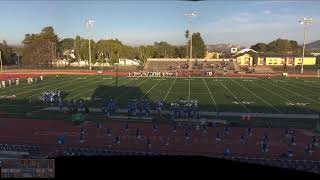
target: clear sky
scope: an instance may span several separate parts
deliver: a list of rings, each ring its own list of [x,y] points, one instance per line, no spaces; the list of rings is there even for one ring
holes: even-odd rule
[[[117,38],[125,43],[132,45],[151,44],[156,41],[166,41],[173,44],[184,44],[186,41],[184,37],[184,32],[187,28],[187,22],[184,14],[191,11],[195,11],[201,14],[193,20],[193,31],[197,31],[201,33],[206,44],[231,43],[236,43],[247,46],[260,42],[269,42],[277,38],[287,38],[295,40],[302,44],[303,36],[303,26],[297,22],[304,16],[309,16],[313,17],[314,21],[308,32],[308,41],[320,40],[320,2],[314,1],[268,1],[229,1],[231,0],[193,2],[183,1],[112,1],[108,0],[104,1],[73,1],[75,0],[61,1],[0,1],[0,40],[6,39],[10,44],[20,44],[26,33],[37,33],[45,26],[53,26],[59,38],[74,37],[77,35],[84,36],[88,35],[84,25],[85,18],[93,18],[96,22],[93,31],[93,37],[95,40],[103,38]]]

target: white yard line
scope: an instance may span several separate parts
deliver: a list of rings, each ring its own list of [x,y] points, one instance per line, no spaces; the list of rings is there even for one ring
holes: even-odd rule
[[[146,96],[149,92],[161,82],[161,80],[160,80],[152,86],[140,99],[141,99]]]
[[[74,98],[79,97],[79,96],[94,90],[97,88],[95,86],[94,88],[90,88],[89,90],[79,93],[68,98]],[[102,85],[107,85],[112,83],[116,81],[117,80],[113,80],[113,81],[105,83]],[[95,84],[99,82],[101,81],[97,81]],[[122,79],[124,78],[119,78]]]
[[[216,111],[218,111],[217,108],[218,110],[216,102],[213,97],[209,88],[205,80],[204,79],[203,77],[203,82],[204,82],[207,88],[213,103],[214,103]]]
[[[75,84],[70,83],[72,84],[66,83],[66,81],[61,82],[62,84],[66,84],[65,85],[54,88],[55,89],[59,89],[70,86],[74,86],[76,84],[82,83],[89,80],[93,80],[90,78],[88,78],[83,81],[76,82]],[[82,86],[78,86],[72,89],[72,90],[80,87],[84,87]],[[31,96],[28,97],[32,97],[37,95],[39,94],[35,94]],[[57,84],[53,84],[55,85],[51,85],[53,86],[57,86]],[[51,87],[52,86],[49,86],[45,88]],[[77,79],[72,79],[75,80],[79,80]],[[92,78],[95,79],[97,78]],[[44,88],[39,88],[42,89]],[[72,80],[71,82],[73,82]],[[60,84],[59,82],[58,84]],[[91,84],[90,82],[89,84]],[[88,85],[87,83],[86,85]]]
[[[257,86],[258,87],[260,87],[269,92],[287,101],[293,103],[292,101],[284,97],[283,96],[276,93],[262,86],[257,85],[255,82],[250,82],[253,84]]]
[[[218,81],[229,93],[230,94],[247,110],[247,112],[249,112],[250,114],[250,110],[236,97],[224,84],[220,81]]]
[[[25,91],[14,95],[19,95],[28,93],[34,91],[36,91],[42,89],[51,87],[56,86],[59,84],[62,84],[68,82],[74,81],[76,79],[70,79],[70,80],[58,82],[59,83],[55,83],[51,85],[47,86],[40,87],[38,88],[32,89],[28,91]],[[31,96],[28,97],[31,97],[35,95],[35,94]]]
[[[287,82],[286,83],[286,84],[292,87],[296,88],[298,87]],[[313,90],[312,94],[316,95],[320,95],[314,91]],[[304,84],[302,85],[306,85],[308,84]],[[310,87],[310,86],[309,85],[309,87]]]
[[[320,102],[306,96],[304,96],[300,94],[288,89],[275,84],[276,83],[268,83],[274,86],[278,87],[292,93],[297,95],[306,99],[308,99],[312,101],[320,104]],[[266,80],[265,82],[267,82]]]
[[[40,83],[42,84],[35,83],[31,84],[27,84],[27,81],[25,85],[24,83],[22,84],[22,81],[21,83],[20,81],[19,85],[15,85],[9,86],[8,90],[11,95],[11,93],[15,93],[19,92],[18,93],[22,91],[27,88],[31,88],[38,85],[46,85],[46,86],[50,84],[57,82],[55,81],[59,81],[60,80],[55,80],[51,81],[50,79],[49,81],[43,80],[47,82]],[[16,86],[19,89],[15,89]],[[3,94],[1,93],[0,93],[1,96]],[[23,86],[21,88],[21,85],[23,85]],[[15,84],[15,81],[14,82]]]
[[[132,87],[138,87],[146,81],[150,79],[151,78],[148,78],[144,80],[138,84]],[[121,96],[125,96],[123,95],[126,94],[130,91],[126,91],[125,93],[118,95],[120,96],[115,97],[115,99],[117,99]]]
[[[311,85],[311,84],[307,82],[295,81],[294,82],[298,83],[296,84],[304,85],[314,88],[320,88],[320,86],[312,86],[315,84]],[[319,83],[319,85],[320,85],[320,84]]]
[[[174,85],[177,78],[176,77],[172,84],[167,93],[163,100],[164,103],[169,94],[173,86]]]
[[[188,103],[190,103],[190,90],[191,92],[190,88],[191,84],[190,86],[190,77],[189,80],[189,92],[188,99]]]
[[[268,105],[273,109],[280,113],[283,113],[278,109],[276,108],[271,104],[256,94],[246,87],[239,83],[231,79],[230,78],[231,81],[245,89],[256,97],[263,101],[264,103]]]

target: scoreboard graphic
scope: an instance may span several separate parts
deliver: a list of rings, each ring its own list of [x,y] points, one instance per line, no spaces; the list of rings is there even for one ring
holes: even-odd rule
[[[54,159],[2,159],[0,162],[1,174],[1,178],[54,178],[55,176],[55,163]]]

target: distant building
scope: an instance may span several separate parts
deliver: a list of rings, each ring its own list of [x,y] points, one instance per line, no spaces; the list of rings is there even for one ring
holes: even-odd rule
[[[121,66],[132,66],[132,65],[136,66],[140,65],[139,61],[135,59],[119,59],[119,63],[117,63]]]
[[[231,48],[231,53],[234,53],[232,54],[237,53],[238,49],[236,48]]]
[[[294,66],[301,65],[302,63],[302,57],[291,56],[287,55],[269,55],[259,54],[258,56],[257,65],[266,66]],[[244,54],[239,54],[236,58],[237,63],[241,66],[246,66],[253,65],[253,57],[248,53],[242,53]],[[315,65],[316,63],[316,57],[304,57],[304,65]]]
[[[236,57],[236,62],[239,64],[237,65],[244,66],[249,66],[253,65],[253,58],[250,54],[246,53],[239,55]]]

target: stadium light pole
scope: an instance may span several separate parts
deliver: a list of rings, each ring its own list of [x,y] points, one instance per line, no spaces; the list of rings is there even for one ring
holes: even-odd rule
[[[192,33],[191,29],[192,25],[192,18],[196,17],[200,14],[196,12],[193,12],[184,14],[187,18],[188,22],[188,26],[189,32],[190,36],[189,34],[190,40],[190,47],[189,52],[190,50],[189,54],[190,54],[189,56],[191,60],[192,58]]]
[[[90,72],[92,70],[91,59],[91,36],[90,29],[92,29],[95,21],[93,19],[89,19],[85,21],[85,23],[86,27],[89,32],[89,68]]]
[[[312,18],[304,17],[303,19],[298,22],[303,25],[304,25],[304,35],[303,48],[302,57],[301,70],[301,74],[303,74],[304,68],[303,70],[304,61],[305,47],[307,35],[307,29],[309,24],[310,26],[312,22]]]
[[[2,58],[1,49],[0,52],[0,59],[1,71],[0,72],[2,72]]]

